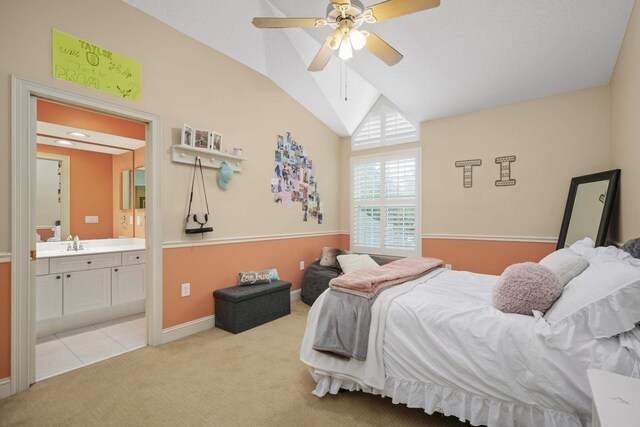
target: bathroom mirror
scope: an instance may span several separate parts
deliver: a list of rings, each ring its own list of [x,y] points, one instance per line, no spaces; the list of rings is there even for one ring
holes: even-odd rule
[[[134,176],[134,191],[135,209],[145,209],[146,205],[146,197],[145,192],[146,176],[145,167],[139,167],[135,169]]]
[[[620,169],[572,178],[566,206],[558,242],[557,249],[567,247],[579,240],[588,237],[595,241],[596,246],[604,246],[612,212],[614,207],[620,175]]]
[[[69,228],[69,173],[70,161],[68,156],[48,153],[38,153],[36,163],[36,241],[59,241],[67,235]]]
[[[122,185],[122,189],[121,210],[131,210],[131,170],[123,170],[121,175],[122,177],[121,181]]]

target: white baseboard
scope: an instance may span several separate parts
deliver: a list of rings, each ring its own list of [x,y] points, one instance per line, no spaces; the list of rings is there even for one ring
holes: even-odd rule
[[[215,323],[215,316],[211,315],[165,329],[162,332],[162,344],[168,343],[203,331],[214,327]],[[300,300],[301,296],[301,288],[290,292],[291,296],[290,298],[292,302]]]
[[[177,340],[193,334],[195,334],[214,327],[215,323],[215,315],[211,315],[165,329],[162,332],[162,337],[161,341],[163,344]]]
[[[3,399],[10,396],[11,394],[11,378],[3,378],[5,379],[0,379],[0,399]]]

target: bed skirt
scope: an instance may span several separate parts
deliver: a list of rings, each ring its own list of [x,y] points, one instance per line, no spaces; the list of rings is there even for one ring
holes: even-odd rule
[[[360,391],[385,397],[391,397],[394,404],[404,404],[411,408],[421,408],[430,415],[436,412],[449,416],[454,416],[463,422],[467,421],[474,426],[503,427],[528,426],[545,427],[574,427],[591,426],[590,413],[582,419],[576,414],[514,402],[495,400],[439,385],[386,376],[384,391],[368,387],[364,387],[353,381],[328,375],[310,372],[317,384],[313,394],[319,397],[324,397],[327,393],[336,395],[340,389],[351,391]]]

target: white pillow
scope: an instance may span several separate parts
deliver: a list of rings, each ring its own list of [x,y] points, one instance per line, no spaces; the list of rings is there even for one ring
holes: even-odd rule
[[[556,251],[543,258],[539,263],[541,265],[548,268],[559,276],[563,285],[567,285],[568,282],[581,273],[589,266],[589,262],[584,258],[569,249],[565,248]]]
[[[351,254],[347,255],[341,255],[337,256],[338,263],[345,274],[355,271],[380,267],[369,255],[364,254],[362,255]]]
[[[622,260],[609,258],[609,261],[591,263],[587,269],[568,283],[562,295],[545,314],[543,319],[540,314],[534,331],[545,338],[547,343],[555,347],[568,349],[576,340],[590,340],[596,338],[608,338],[633,329],[640,320],[640,269]]]
[[[593,248],[595,247],[595,243],[592,239],[587,237],[581,240],[577,241],[571,245],[569,247],[570,250],[579,255],[583,255],[584,251],[588,249]]]

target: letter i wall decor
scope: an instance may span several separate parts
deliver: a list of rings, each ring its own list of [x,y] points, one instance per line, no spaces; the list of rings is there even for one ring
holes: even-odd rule
[[[305,152],[304,147],[293,140],[291,133],[287,132],[285,137],[278,135],[275,153],[275,165],[274,169],[275,177],[271,179],[271,191],[274,195],[275,203],[286,204],[288,208],[293,208],[295,202],[300,202],[303,214],[303,221],[307,222],[309,217],[317,220],[320,225],[323,221],[323,213],[318,190],[318,184],[315,178],[315,165]]]

